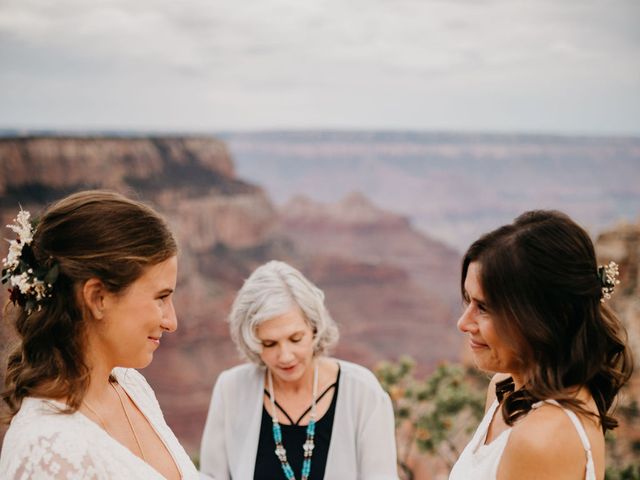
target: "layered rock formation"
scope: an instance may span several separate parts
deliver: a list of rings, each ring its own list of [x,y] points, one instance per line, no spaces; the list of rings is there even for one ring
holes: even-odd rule
[[[199,185],[208,189],[216,183],[216,179],[227,179],[223,183],[227,189],[234,176],[234,168],[224,143],[213,139],[196,137],[178,138],[102,138],[23,137],[14,139],[0,139],[0,195],[6,195],[31,185],[42,185],[51,190],[65,190],[78,186],[99,186],[125,190],[141,182],[145,185],[170,186],[186,185],[193,189]]]
[[[438,360],[457,359],[462,341],[455,328],[455,318],[460,306],[458,286],[459,255],[452,249],[419,233],[405,217],[380,209],[361,193],[352,193],[339,202],[331,204],[322,204],[300,196],[294,198],[281,208],[279,232],[293,241],[303,257],[313,259],[313,263],[305,267],[326,290],[331,307],[338,312],[346,333],[342,345],[370,352],[360,360],[367,364],[383,358],[393,358],[403,353],[413,356],[421,366],[430,369]],[[351,327],[348,319],[354,315],[368,319]],[[356,261],[360,263],[346,270],[344,266]],[[350,311],[357,306],[357,312]]]
[[[406,219],[376,209],[362,196],[352,196],[330,213],[287,209],[282,217],[261,188],[238,179],[224,143],[210,138],[88,138],[0,138],[0,219],[5,224],[14,218],[19,203],[36,214],[48,203],[76,190],[91,188],[110,188],[154,204],[168,219],[176,234],[181,247],[178,286],[174,300],[179,322],[178,332],[167,337],[152,363],[144,372],[155,390],[170,425],[190,452],[197,451],[214,380],[221,370],[240,362],[228,335],[225,319],[237,289],[254,268],[272,258],[282,259],[301,269],[326,292],[328,307],[340,325],[342,337],[337,355],[372,367],[378,360],[410,353],[427,368],[443,358],[456,358],[459,346],[449,297],[442,293],[451,283],[444,270],[457,270],[457,258],[453,252],[415,232]],[[6,246],[1,245],[0,256],[5,254]],[[431,272],[421,277],[422,268]]]
[[[156,361],[146,373],[165,409],[167,419],[191,450],[197,447],[212,383],[218,371],[236,360],[223,319],[237,287],[260,259],[253,262],[241,255],[235,257],[229,253],[259,247],[268,256],[270,233],[278,215],[263,190],[236,178],[232,161],[223,142],[209,138],[50,138],[0,139],[0,217],[5,224],[12,220],[19,204],[36,213],[48,203],[74,191],[89,188],[113,189],[155,205],[167,218],[176,234],[181,249],[178,290],[175,301],[180,323],[179,331],[169,339],[156,356]]]
[[[392,264],[400,267],[429,294],[436,294],[440,302],[456,308],[460,305],[460,295],[458,289],[460,255],[450,247],[429,237],[415,229],[406,217],[378,208],[364,195],[356,192],[348,195],[338,202],[323,204],[302,196],[296,196],[281,208],[281,232],[291,238],[307,252],[318,252],[350,258],[355,258],[370,264]]]
[[[615,432],[618,439],[611,450],[610,455],[623,464],[630,464],[631,460],[637,459],[640,452],[640,413],[638,409],[640,402],[640,223],[623,223],[599,235],[596,244],[596,249],[600,264],[606,264],[612,260],[619,264],[620,282],[612,297],[608,302],[624,323],[628,334],[628,342],[634,357],[634,373],[628,385],[622,391],[616,413],[621,425]]]
[[[602,230],[622,218],[633,219],[640,210],[640,137],[604,137],[392,131],[316,131],[280,131],[240,132],[227,134],[225,138],[245,179],[257,181],[271,193],[276,203],[281,204],[298,194],[310,195],[315,201],[334,202],[353,190],[364,191],[377,205],[412,218],[413,225],[463,252],[481,234],[510,221],[522,212],[534,208],[554,208],[563,210],[592,231]]]

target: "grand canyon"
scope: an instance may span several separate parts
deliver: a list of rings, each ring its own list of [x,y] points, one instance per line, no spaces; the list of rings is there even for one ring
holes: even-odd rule
[[[175,301],[180,323],[177,333],[168,338],[145,374],[155,389],[170,424],[191,452],[196,452],[213,383],[219,371],[241,361],[229,339],[225,318],[236,291],[254,268],[273,257],[287,261],[301,269],[326,292],[328,308],[341,327],[341,339],[336,355],[372,366],[379,360],[408,354],[416,358],[426,372],[442,359],[457,360],[462,350],[460,338],[455,334],[457,252],[414,230],[406,218],[379,209],[359,194],[334,205],[317,204],[301,198],[292,200],[293,208],[282,214],[262,188],[238,178],[226,146],[218,140],[201,138],[124,139],[104,138],[25,138],[0,140],[0,218],[5,225],[14,218],[18,204],[35,213],[55,199],[75,190],[90,188],[110,188],[150,202],[166,216],[176,233],[180,247],[179,279]],[[334,231],[336,242],[326,241]],[[4,328],[5,340],[11,334]]]
[[[439,361],[461,361],[466,357],[462,339],[454,326],[460,307],[458,277],[461,247],[477,231],[469,226],[477,219],[481,228],[497,226],[505,215],[532,203],[537,197],[527,194],[526,181],[539,181],[544,175],[525,160],[509,165],[509,149],[542,162],[539,168],[560,178],[552,183],[553,199],[572,197],[569,205],[581,212],[592,211],[588,221],[601,228],[593,231],[601,259],[620,262],[624,289],[612,302],[627,323],[632,344],[640,359],[640,313],[638,306],[640,224],[635,221],[617,223],[619,218],[640,212],[640,193],[637,189],[640,142],[629,139],[587,142],[552,140],[551,155],[545,158],[545,148],[509,139],[444,138],[438,143],[421,141],[402,150],[387,139],[380,151],[386,152],[383,160],[373,155],[378,137],[367,147],[361,133],[356,142],[335,138],[311,155],[313,142],[277,138],[224,135],[219,138],[200,136],[16,136],[0,138],[0,220],[3,226],[13,220],[19,205],[35,214],[52,201],[79,189],[106,187],[154,204],[168,219],[180,243],[178,286],[175,299],[180,329],[166,340],[144,373],[155,390],[168,422],[190,453],[196,454],[213,384],[219,371],[242,361],[230,341],[225,320],[236,291],[254,268],[273,257],[286,261],[302,270],[325,291],[329,310],[341,328],[341,339],[335,355],[373,367],[380,361],[410,354],[417,362],[421,373],[429,373]],[[464,154],[476,169],[500,172],[499,181],[506,185],[489,195],[477,185],[461,198],[452,200],[470,180],[464,176]],[[601,168],[603,199],[598,207],[597,193],[584,193],[596,183],[584,166]],[[0,354],[4,355],[14,339],[6,321],[2,321]],[[526,166],[517,181],[510,181],[508,172]],[[637,424],[628,425],[623,435],[638,436]],[[640,398],[637,375],[630,395]],[[365,178],[366,182],[348,184],[348,178]],[[569,160],[562,162],[559,151],[569,152]],[[622,170],[607,169],[607,159]],[[417,202],[416,195],[421,189],[428,193]],[[407,154],[394,165],[389,159]],[[451,214],[450,227],[446,227],[446,213]],[[351,165],[346,161],[350,156],[359,158]],[[6,242],[0,248],[0,256],[6,254]]]

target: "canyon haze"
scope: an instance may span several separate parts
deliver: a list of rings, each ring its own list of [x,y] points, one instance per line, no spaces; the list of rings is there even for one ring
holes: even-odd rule
[[[460,252],[477,234],[505,222],[526,208],[554,207],[568,211],[595,233],[625,218],[635,218],[640,210],[640,140],[631,138],[597,138],[354,132],[265,132],[211,136],[53,135],[25,135],[0,137],[0,220],[4,226],[14,219],[19,204],[35,214],[51,202],[71,192],[88,188],[110,188],[150,203],[165,215],[175,232],[181,248],[178,285],[175,297],[180,329],[168,337],[144,373],[155,390],[170,425],[191,454],[197,452],[212,386],[220,370],[242,362],[229,338],[226,317],[237,289],[256,266],[274,258],[292,263],[325,291],[329,310],[341,328],[341,339],[335,355],[373,368],[377,362],[407,354],[417,359],[420,373],[426,373],[443,360],[458,361],[465,356],[462,337],[454,327],[460,308],[458,279]],[[627,272],[638,272],[634,243],[620,243],[620,235],[629,239],[628,226],[610,230],[602,244],[628,265]],[[0,351],[4,356],[14,338],[3,320]],[[5,255],[7,242],[0,246],[1,256]]]
[[[260,132],[229,133],[222,135],[234,157],[240,176],[263,186],[279,206],[298,194],[323,202],[335,202],[354,191],[364,192],[376,205],[407,217],[417,229],[462,251],[483,232],[510,221],[525,210],[543,208],[562,209],[595,234],[621,220],[635,221],[640,212],[640,137],[594,137],[511,134],[438,133],[399,131],[268,131]]]

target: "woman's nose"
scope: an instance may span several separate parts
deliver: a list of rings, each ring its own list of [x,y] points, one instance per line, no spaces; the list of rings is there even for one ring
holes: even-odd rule
[[[170,299],[167,305],[166,305],[164,314],[161,325],[163,329],[171,333],[177,330],[177,318],[172,300]]]
[[[285,363],[288,361],[293,358],[293,354],[290,348],[285,344],[280,348],[279,355],[279,360],[281,363]]]
[[[473,318],[472,304],[468,304],[460,317],[457,322],[457,329],[463,333],[467,333],[473,330],[475,326],[475,322]]]

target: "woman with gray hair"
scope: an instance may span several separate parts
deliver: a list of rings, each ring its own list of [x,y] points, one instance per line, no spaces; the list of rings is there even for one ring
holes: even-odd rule
[[[234,302],[229,318],[231,337],[241,353],[249,362],[221,373],[214,388],[201,446],[201,473],[217,480],[243,479],[266,480],[305,480],[338,479],[397,480],[393,411],[390,400],[372,373],[363,367],[326,356],[338,339],[338,328],[324,305],[324,294],[297,270],[284,262],[271,261],[255,270],[240,290]]]

